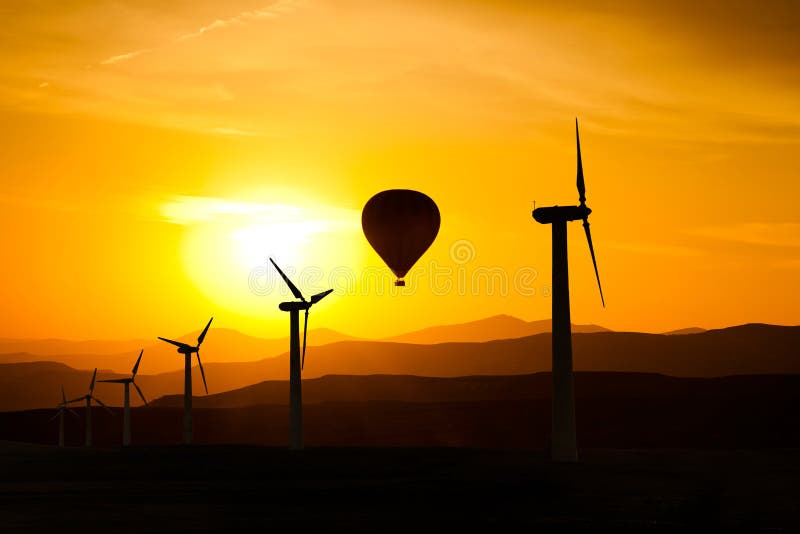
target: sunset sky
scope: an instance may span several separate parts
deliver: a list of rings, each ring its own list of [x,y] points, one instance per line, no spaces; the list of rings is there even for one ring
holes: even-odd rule
[[[276,306],[289,297],[268,267],[268,255],[294,273],[296,284],[309,294],[334,286],[337,292],[311,311],[311,324],[362,337],[382,337],[436,324],[460,322],[503,313],[529,320],[550,318],[550,229],[531,219],[534,199],[538,206],[576,204],[574,118],[579,118],[592,233],[607,306],[602,308],[581,224],[570,225],[570,268],[573,321],[622,330],[661,331],[690,326],[717,327],[748,322],[800,324],[800,165],[800,9],[794,1],[450,1],[290,0],[168,1],[6,0],[0,6],[0,141],[1,337],[147,338],[199,330],[213,314],[216,324],[263,337],[286,335],[289,319]],[[415,188],[434,198],[443,216],[439,237],[397,294],[391,274],[362,237],[360,211],[371,195],[388,188]]]

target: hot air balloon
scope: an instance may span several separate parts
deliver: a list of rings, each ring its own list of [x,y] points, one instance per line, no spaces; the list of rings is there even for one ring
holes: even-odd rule
[[[370,244],[396,276],[395,286],[405,286],[404,277],[411,268],[434,241],[440,227],[440,213],[434,201],[426,195],[418,191],[403,189],[394,189],[380,192],[372,197],[365,205],[362,212],[362,225],[365,236]]]

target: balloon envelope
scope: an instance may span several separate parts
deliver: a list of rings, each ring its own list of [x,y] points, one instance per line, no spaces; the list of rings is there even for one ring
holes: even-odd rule
[[[406,285],[402,279],[434,241],[440,227],[440,214],[438,208],[432,199],[426,195],[417,191],[402,189],[394,189],[378,193],[367,202],[362,211],[362,227],[367,240],[392,271],[398,279],[395,285]]]

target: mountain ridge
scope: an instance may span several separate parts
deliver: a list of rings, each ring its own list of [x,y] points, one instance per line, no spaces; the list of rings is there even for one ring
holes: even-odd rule
[[[615,332],[600,332],[573,335],[575,371],[608,371],[658,373],[671,376],[698,377],[759,374],[800,374],[800,327],[749,324],[692,335],[673,335]],[[309,349],[303,378],[308,379],[329,375],[372,375],[377,374],[452,377],[475,375],[518,375],[549,371],[551,364],[551,335],[539,334],[528,337],[476,343],[451,343],[420,345],[380,341],[341,341]],[[69,396],[87,390],[92,371],[58,367],[42,367],[43,362],[34,362],[40,367],[9,367],[0,364],[0,410],[53,406],[60,400],[60,387],[63,383]],[[288,374],[288,354],[248,362],[204,363],[209,390],[213,393],[232,390],[267,380],[285,380]],[[183,371],[150,374],[141,369],[136,381],[149,399],[183,391]],[[96,392],[101,400],[114,404],[121,402],[122,389],[99,383]],[[194,391],[201,391],[200,373],[196,367],[193,372]],[[98,378],[121,378],[131,371],[122,374],[100,371]]]

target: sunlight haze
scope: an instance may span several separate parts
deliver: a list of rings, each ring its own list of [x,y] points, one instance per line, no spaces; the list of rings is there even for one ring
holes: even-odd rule
[[[79,2],[3,2],[4,31],[0,35],[0,231],[3,247],[2,338],[146,339],[195,331],[214,315],[214,326],[270,338],[288,335],[288,324],[277,303],[292,299],[270,269],[273,256],[306,295],[332,287],[336,292],[313,309],[311,325],[365,338],[385,337],[427,327],[507,314],[529,320],[550,318],[551,230],[531,219],[533,206],[576,204],[574,119],[579,118],[591,227],[607,308],[602,308],[581,224],[570,224],[569,245],[572,320],[619,330],[659,332],[686,327],[712,328],[751,322],[798,324],[800,281],[800,176],[796,159],[800,140],[800,43],[791,29],[800,11],[793,3],[645,2],[434,1],[372,2],[364,0]],[[442,214],[438,239],[409,274],[403,290],[361,233],[361,209],[372,195],[387,188],[418,189],[433,198]]]

